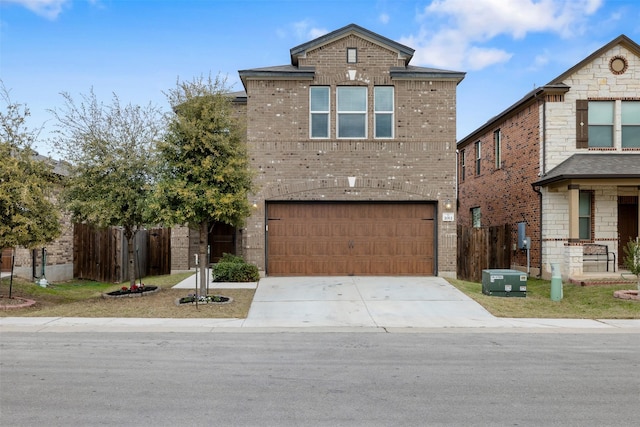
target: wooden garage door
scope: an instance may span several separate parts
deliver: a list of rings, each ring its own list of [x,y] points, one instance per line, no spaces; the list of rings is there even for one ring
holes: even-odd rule
[[[363,203],[321,202],[272,202],[267,204],[267,274],[272,275],[434,275],[435,233],[435,205],[428,203]]]

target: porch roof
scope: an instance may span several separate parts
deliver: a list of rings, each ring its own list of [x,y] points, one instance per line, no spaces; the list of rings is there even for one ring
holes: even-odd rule
[[[640,181],[640,154],[636,154],[622,153],[618,154],[608,153],[586,153],[582,154],[574,154],[544,175],[536,182],[532,186],[545,186],[567,180],[584,179],[629,179],[634,180],[630,184],[634,185]]]

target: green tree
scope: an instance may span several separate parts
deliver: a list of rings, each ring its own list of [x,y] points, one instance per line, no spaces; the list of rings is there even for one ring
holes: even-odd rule
[[[139,230],[152,223],[154,218],[148,215],[147,205],[154,181],[155,161],[155,145],[162,135],[164,122],[160,109],[150,104],[145,107],[129,104],[123,106],[115,93],[110,104],[99,102],[93,90],[87,95],[81,95],[81,101],[77,102],[67,93],[62,93],[65,102],[62,108],[52,111],[57,121],[53,147],[70,163],[70,175],[63,194],[64,205],[72,214],[75,222],[84,222],[102,228],[121,225],[128,243],[129,281],[132,286],[136,278],[134,255],[135,238]]]
[[[0,112],[0,249],[19,246],[32,248],[46,244],[59,236],[61,231],[60,212],[54,201],[54,193],[57,180],[51,164],[45,158],[38,156],[32,147],[40,132],[27,128],[26,121],[30,114],[26,106],[11,101],[8,91],[0,83],[0,95],[7,108]]]
[[[163,221],[169,225],[184,224],[199,230],[200,285],[199,293],[206,296],[206,271],[204,267],[208,264],[207,242],[210,228],[216,221],[238,227],[242,225],[250,213],[249,194],[252,190],[252,179],[243,134],[244,128],[241,120],[233,111],[225,81],[217,77],[213,79],[209,76],[208,80],[201,77],[189,82],[177,82],[176,87],[167,93],[168,101],[175,114],[170,118],[166,136],[159,145],[161,172],[157,188],[154,210],[159,212]]]

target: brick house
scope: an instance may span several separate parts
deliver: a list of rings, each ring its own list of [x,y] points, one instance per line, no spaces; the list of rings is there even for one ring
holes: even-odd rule
[[[61,235],[55,240],[40,248],[30,249],[19,247],[15,250],[14,275],[30,280],[42,278],[43,257],[46,263],[45,270],[45,276],[48,281],[63,281],[72,279],[74,267],[73,252],[73,225],[71,221],[71,215],[65,211],[61,215]],[[53,169],[52,173],[56,176],[61,177],[66,175],[67,171],[63,162],[47,158],[39,155],[38,160],[52,163]],[[11,271],[12,248],[1,248],[2,260],[0,269],[4,274]]]
[[[640,224],[638,205],[640,193],[640,46],[626,36],[621,35],[545,85],[535,89],[458,142],[458,178],[459,198],[458,221],[461,225],[480,227],[511,224],[513,239],[512,267],[520,269],[530,268],[531,274],[549,278],[551,274],[551,263],[558,263],[564,279],[576,278],[595,271],[613,272],[623,263],[623,247],[629,239],[637,237]],[[595,245],[605,245],[606,254],[597,261],[585,251]],[[529,262],[522,237],[530,237]]]
[[[238,230],[238,248],[246,259],[267,275],[427,275],[454,276],[456,269],[456,231],[454,215],[456,151],[456,90],[465,73],[409,65],[415,50],[352,24],[290,49],[290,64],[238,71],[246,92],[235,99],[246,110],[248,150],[258,189],[250,201],[256,208],[243,230]]]

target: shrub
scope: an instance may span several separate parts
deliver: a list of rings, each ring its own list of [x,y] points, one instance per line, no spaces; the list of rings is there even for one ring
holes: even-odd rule
[[[219,263],[245,263],[245,262],[241,257],[227,253],[223,253],[223,255],[220,260]]]
[[[254,265],[246,263],[241,257],[225,253],[218,263],[213,265],[212,270],[213,282],[253,282],[259,280],[259,275],[258,268]]]
[[[624,250],[626,257],[624,261],[625,266],[630,270],[631,274],[635,275],[638,281],[638,292],[640,292],[640,241],[637,237],[635,241],[630,239],[626,246]]]

